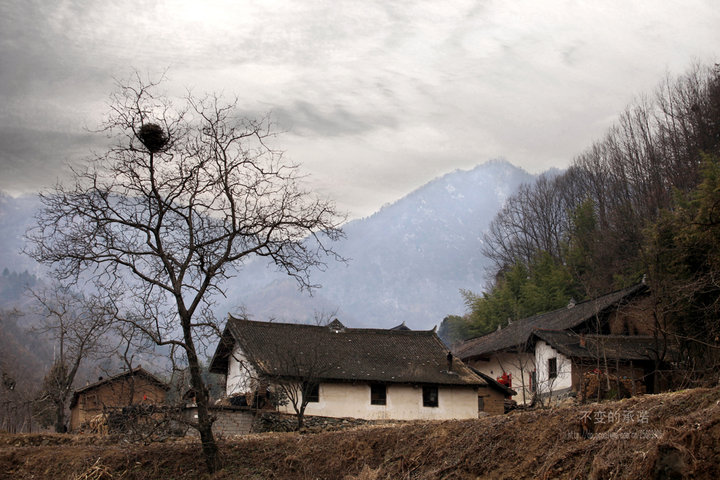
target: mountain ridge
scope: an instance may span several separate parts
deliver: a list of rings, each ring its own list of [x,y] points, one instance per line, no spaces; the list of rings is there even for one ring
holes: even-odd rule
[[[259,259],[253,259],[241,267],[237,275],[225,284],[226,296],[217,298],[215,311],[219,320],[230,314],[240,314],[259,319],[311,323],[318,317],[336,315],[350,326],[387,328],[404,322],[413,329],[428,329],[441,322],[445,315],[462,313],[464,306],[459,289],[479,289],[485,279],[486,260],[480,252],[483,233],[507,197],[513,194],[521,184],[531,181],[536,177],[504,160],[491,160],[467,170],[455,170],[430,181],[367,217],[351,220],[343,226],[347,237],[334,245],[340,255],[351,260],[348,264],[331,262],[324,272],[314,272],[310,281],[323,285],[312,297],[298,291],[295,281]],[[11,197],[0,194],[0,248],[0,268],[37,273],[43,270],[32,259],[19,253],[24,232],[32,223],[33,212],[40,205],[36,197]]]
[[[411,328],[426,329],[440,323],[446,314],[461,314],[465,308],[459,290],[463,288],[479,288],[485,279],[485,268],[489,265],[480,250],[483,234],[507,197],[515,192],[520,184],[531,181],[536,177],[505,161],[496,160],[481,164],[469,170],[457,170],[432,180],[370,216],[348,222],[344,227],[347,238],[334,246],[340,255],[351,259],[348,265],[329,264],[327,271],[314,274],[311,280],[322,284],[313,301],[298,294],[293,300],[295,309],[281,305],[286,296],[273,299],[269,290],[249,291],[245,284],[243,304],[249,314],[259,319],[273,318],[284,321],[311,321],[319,313],[336,313],[348,326],[389,327],[404,322]],[[274,289],[282,285],[286,293],[292,280],[276,276],[271,279]],[[257,265],[247,267],[251,276],[260,277]],[[230,288],[229,295],[240,294],[240,289]],[[264,300],[258,302],[256,295]],[[288,312],[296,317],[290,318]]]

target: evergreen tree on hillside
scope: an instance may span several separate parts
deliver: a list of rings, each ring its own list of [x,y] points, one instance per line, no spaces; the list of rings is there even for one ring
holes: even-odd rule
[[[462,292],[469,310],[468,316],[462,317],[445,317],[440,328],[440,336],[447,341],[452,338],[451,344],[459,340],[460,335],[469,338],[489,333],[510,322],[539,313],[554,310],[567,305],[570,300],[584,298],[582,291],[575,282],[567,266],[560,264],[548,252],[540,252],[529,266],[518,260],[504,272],[502,272],[489,292],[478,294],[468,291]]]
[[[719,157],[705,157],[702,181],[696,189],[689,193],[677,192],[675,207],[665,212],[660,220],[648,229],[645,258],[656,300],[656,313],[659,329],[670,334],[671,342],[680,349],[678,358],[688,375],[687,380],[716,379],[716,371],[720,363],[720,270],[720,168]]]

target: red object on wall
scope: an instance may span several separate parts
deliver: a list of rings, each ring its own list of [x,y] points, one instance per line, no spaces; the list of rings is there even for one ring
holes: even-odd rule
[[[504,373],[501,375],[503,376],[497,377],[497,381],[502,384],[508,387],[508,388],[512,388],[512,374]]]

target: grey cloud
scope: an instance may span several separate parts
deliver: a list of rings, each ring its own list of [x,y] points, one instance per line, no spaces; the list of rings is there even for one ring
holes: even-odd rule
[[[16,127],[3,127],[0,131],[0,169],[3,173],[0,177],[0,190],[7,191],[17,194],[37,191],[38,187],[46,187],[52,185],[58,178],[62,178],[67,173],[66,165],[77,161],[88,156],[92,147],[102,147],[102,140],[91,134],[73,134],[60,132],[39,130]]]
[[[599,134],[634,94],[650,90],[666,69],[679,74],[694,57],[716,62],[720,14],[713,0],[697,0],[690,9],[673,0],[638,6],[615,1],[599,6],[567,0],[559,3],[524,0],[516,2],[351,2],[234,2],[121,2],[26,0],[22,2],[0,1],[0,189],[17,191],[53,181],[63,171],[62,162],[83,157],[97,139],[78,130],[85,125],[95,126],[105,111],[104,101],[113,89],[113,77],[124,78],[133,68],[152,74],[170,67],[167,87],[171,94],[182,94],[186,85],[199,95],[210,90],[238,96],[249,114],[270,110],[280,129],[288,132],[289,154],[310,164],[320,185],[337,185],[337,201],[352,210],[367,212],[437,175],[459,167],[466,168],[499,154],[534,171],[533,165],[562,166]]]
[[[273,110],[273,116],[281,128],[302,136],[314,135],[331,136],[354,135],[369,132],[381,127],[393,127],[397,125],[397,120],[381,113],[374,115],[364,115],[351,112],[341,105],[335,105],[328,107],[323,107],[301,100],[297,100],[287,107],[278,107]]]

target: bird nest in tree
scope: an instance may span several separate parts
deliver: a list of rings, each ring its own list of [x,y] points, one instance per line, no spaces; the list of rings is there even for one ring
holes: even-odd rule
[[[138,138],[151,153],[155,153],[161,150],[168,142],[168,138],[161,126],[154,123],[148,123],[143,125],[137,133]]]

